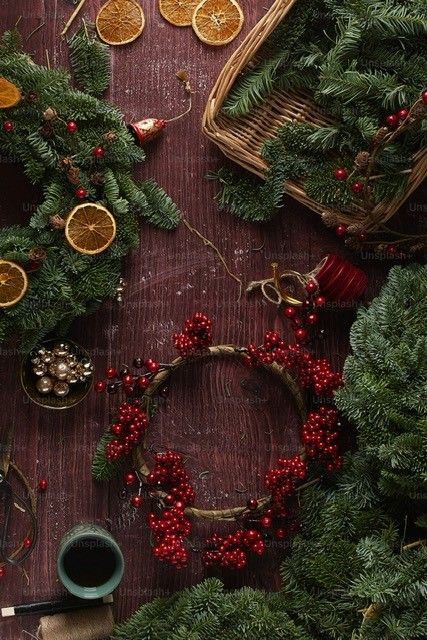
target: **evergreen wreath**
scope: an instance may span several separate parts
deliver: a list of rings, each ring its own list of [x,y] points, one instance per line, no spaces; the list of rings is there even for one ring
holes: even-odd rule
[[[358,451],[347,455],[342,469],[319,484],[308,487],[300,496],[302,530],[293,540],[292,554],[281,564],[282,586],[280,593],[272,593],[246,588],[228,592],[218,578],[211,578],[194,587],[143,605],[133,616],[115,628],[113,637],[122,640],[238,640],[393,640],[424,640],[427,636],[427,519],[425,513],[427,457],[417,453],[415,441],[425,450],[426,443],[427,333],[425,321],[427,284],[427,266],[412,265],[392,268],[387,283],[368,310],[360,310],[351,332],[353,354],[346,362],[343,388],[337,393],[337,404],[356,424],[358,436]],[[413,460],[415,473],[410,475]],[[414,446],[406,446],[411,439]]]
[[[272,535],[281,540],[295,531],[297,526],[290,502],[295,493],[320,480],[312,475],[320,471],[332,473],[342,465],[339,443],[339,414],[333,405],[332,394],[342,383],[341,375],[332,371],[329,362],[317,359],[299,345],[289,345],[274,331],[267,332],[262,346],[250,345],[246,348],[229,345],[212,346],[212,322],[205,314],[197,313],[187,320],[182,333],[174,335],[174,343],[180,355],[170,364],[161,364],[150,358],[144,361],[140,357],[134,361],[140,372],[134,375],[126,365],[119,373],[114,367],[107,370],[107,381],[99,381],[95,387],[96,391],[115,393],[122,387],[129,399],[120,404],[115,421],[98,444],[93,464],[93,476],[99,480],[110,478],[118,469],[118,462],[133,451],[135,472],[127,473],[124,478],[127,485],[136,484],[140,480],[139,492],[131,501],[136,508],[142,505],[141,493],[144,488],[148,489],[149,495],[157,500],[160,514],[150,513],[149,525],[155,537],[154,555],[178,568],[186,566],[189,557],[185,542],[192,529],[190,518],[237,522],[241,527],[238,531],[225,537],[215,534],[208,539],[202,558],[205,567],[218,566],[241,569],[246,566],[250,551],[262,556],[265,550],[264,536]],[[269,494],[259,499],[250,498],[245,505],[222,510],[205,510],[194,506],[196,495],[181,455],[173,451],[157,453],[154,467],[151,471],[146,460],[146,443],[145,434],[156,398],[175,371],[197,359],[209,359],[213,357],[238,357],[251,367],[262,366],[277,375],[291,393],[303,422],[302,433],[303,448],[297,455],[288,458],[280,457],[275,468],[268,471],[264,480]],[[306,405],[312,399],[313,409],[307,412]]]
[[[28,275],[28,289],[17,303],[0,311],[0,341],[14,333],[21,334],[24,349],[28,350],[50,332],[64,333],[74,318],[91,312],[107,297],[114,295],[119,281],[122,258],[138,244],[138,216],[163,229],[173,229],[179,222],[179,213],[174,203],[151,179],[138,184],[132,177],[132,164],[145,160],[145,152],[138,147],[118,110],[98,97],[108,86],[110,77],[108,48],[96,40],[86,25],[70,40],[70,55],[75,77],[83,91],[71,88],[69,73],[38,65],[21,49],[20,36],[15,32],[5,32],[0,42],[0,78],[20,92],[17,105],[0,110],[0,151],[18,159],[31,182],[41,184],[43,189],[43,200],[31,218],[27,227],[12,226],[0,228],[0,258],[24,268]],[[107,209],[114,218],[116,230],[115,238],[107,249],[98,255],[87,255],[74,250],[64,238],[64,229],[68,215],[81,202],[98,204],[97,210]]]
[[[265,140],[262,155],[268,166],[265,182],[252,178],[236,176],[226,167],[211,176],[219,179],[222,187],[217,199],[220,205],[248,221],[264,221],[270,219],[281,205],[286,181],[297,181],[310,199],[325,206],[324,221],[356,249],[369,245],[377,250],[416,252],[427,245],[426,234],[400,233],[387,227],[387,211],[374,211],[377,204],[391,201],[404,193],[414,164],[413,156],[427,144],[427,54],[427,7],[424,0],[299,0],[262,46],[253,62],[237,80],[225,100],[222,111],[229,117],[236,118],[247,115],[268,101],[273,91],[301,91],[312,98],[319,109],[327,115],[323,127],[307,122],[292,121],[277,129],[274,138]],[[275,121],[275,104],[259,114]]]

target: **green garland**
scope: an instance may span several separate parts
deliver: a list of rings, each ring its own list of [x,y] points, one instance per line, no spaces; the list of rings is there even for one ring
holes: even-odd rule
[[[426,323],[427,266],[412,265],[406,268],[394,267],[384,288],[368,310],[360,310],[351,332],[353,351],[345,366],[345,388],[337,394],[337,401],[346,415],[356,422],[359,448],[356,453],[348,455],[343,469],[331,482],[306,489],[301,496],[302,533],[294,538],[292,553],[281,565],[282,586],[281,592],[272,594],[246,588],[230,592],[214,577],[194,587],[144,605],[126,621],[116,627],[113,636],[121,640],[322,640],[424,640],[427,636],[427,559],[425,506],[427,493],[427,424],[427,332]]]
[[[424,0],[299,0],[294,7],[263,45],[257,57],[260,62],[237,79],[223,106],[224,113],[233,118],[244,116],[260,106],[274,90],[309,90],[318,106],[336,120],[337,124],[320,128],[308,123],[291,122],[278,129],[277,138],[265,142],[262,154],[269,168],[265,183],[253,178],[249,181],[223,169],[217,174],[223,188],[218,198],[219,205],[248,221],[264,221],[272,217],[282,203],[285,181],[302,180],[308,197],[326,206],[351,211],[352,204],[371,206],[404,193],[413,154],[427,143],[427,124],[420,112],[409,128],[375,154],[375,174],[382,176],[368,182],[363,167],[354,164],[359,152],[375,148],[380,142],[376,138],[388,115],[415,104],[427,86],[427,6]],[[353,193],[348,182],[339,182],[333,175],[337,167],[346,168],[353,181],[369,184],[369,194]]]
[[[64,333],[74,318],[92,312],[105,298],[115,294],[120,275],[122,258],[138,245],[138,216],[164,229],[173,229],[179,222],[179,213],[174,203],[152,180],[137,184],[132,177],[133,164],[144,160],[145,152],[137,146],[127,128],[122,115],[115,107],[97,97],[109,84],[109,49],[97,42],[86,27],[70,41],[70,54],[75,76],[84,92],[71,88],[69,74],[64,71],[37,65],[21,50],[19,34],[6,32],[0,42],[0,75],[19,87],[23,98],[17,106],[0,111],[0,152],[18,159],[31,182],[41,184],[43,188],[43,199],[26,227],[13,226],[0,229],[0,258],[17,262],[29,271],[29,287],[23,299],[13,307],[0,311],[0,341],[13,334],[19,334],[26,350],[50,332]],[[95,257],[74,252],[64,238],[63,221],[74,207],[82,201],[76,198],[76,187],[88,191],[84,201],[102,203],[115,217],[117,228],[116,238],[107,250]],[[99,145],[105,149],[105,157],[96,159],[92,151]],[[78,123],[78,132],[70,133],[65,125],[70,121]],[[8,121],[13,123],[13,131],[3,130],[3,124]]]

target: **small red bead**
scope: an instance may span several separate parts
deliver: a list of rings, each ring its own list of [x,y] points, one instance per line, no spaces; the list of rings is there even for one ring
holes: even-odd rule
[[[2,127],[5,132],[8,133],[12,132],[14,129],[14,123],[11,121],[6,121],[3,123],[3,127]]]
[[[409,110],[405,108],[403,109],[401,109],[398,113],[399,118],[402,122],[404,120],[408,117],[409,113]]]
[[[427,102],[427,90],[426,90],[422,92],[421,97],[424,102]]]
[[[47,490],[48,486],[48,481],[45,479],[40,479],[38,483],[38,487],[41,492],[43,492]]]
[[[0,578],[4,577],[6,575],[6,571],[5,567],[0,567]]]
[[[315,313],[310,313],[307,317],[307,321],[310,325],[314,325],[317,324],[318,320],[318,315]]]
[[[367,232],[363,231],[359,233],[357,237],[358,237],[359,241],[364,242],[368,239],[369,236]]]
[[[272,523],[272,518],[269,516],[263,516],[261,519],[261,525],[263,528],[267,528],[271,527]]]
[[[31,547],[33,543],[32,539],[31,539],[27,537],[23,540],[23,544],[24,548],[28,548],[27,549]]]
[[[131,503],[133,507],[138,508],[142,507],[144,501],[142,497],[138,495],[136,495],[131,498]]]
[[[397,246],[393,244],[389,244],[387,247],[387,251],[388,253],[393,255],[397,254],[398,250],[398,248]]]
[[[298,342],[306,342],[309,336],[308,331],[304,328],[298,328],[295,332],[295,336]]]
[[[293,318],[297,315],[297,312],[295,308],[293,307],[286,307],[284,310],[284,315],[288,318],[292,319]]]
[[[247,502],[247,507],[249,510],[253,510],[257,509],[258,505],[258,501],[254,498],[250,498]]]
[[[132,374],[126,374],[122,376],[122,381],[124,385],[132,385],[134,380]]]
[[[337,168],[334,173],[336,179],[342,181],[343,181],[347,180],[348,176],[348,172],[345,168],[341,167],[339,168]]]
[[[106,151],[102,146],[98,146],[93,149],[93,154],[95,158],[101,159],[105,157]]]
[[[324,296],[320,295],[314,299],[314,302],[315,306],[320,307],[324,306],[326,303],[326,299]]]
[[[118,375],[117,369],[114,367],[109,367],[106,371],[106,375],[108,379],[113,379],[117,377]]]
[[[156,373],[158,372],[160,368],[160,364],[157,362],[151,359],[147,359],[144,364],[148,371],[152,373]]]
[[[131,486],[136,484],[138,481],[137,475],[133,472],[129,472],[124,474],[124,482],[127,486]]]
[[[344,224],[340,224],[335,228],[335,232],[338,237],[342,237],[343,236],[347,233],[348,227],[348,226]]]
[[[284,539],[286,536],[286,532],[284,528],[278,528],[277,530],[276,528],[275,534],[278,539]]]
[[[150,379],[145,376],[140,376],[137,380],[137,384],[139,388],[143,390],[147,389],[150,384]]]
[[[79,187],[79,188],[75,190],[75,196],[79,199],[83,199],[87,197],[88,193],[86,189],[82,187]]]
[[[312,280],[311,280],[307,282],[305,286],[306,291],[310,294],[312,294],[317,291],[318,285]]]
[[[68,132],[71,133],[76,133],[78,130],[78,126],[76,122],[74,121],[68,121],[66,127]]]
[[[354,193],[358,194],[364,191],[364,186],[365,186],[363,182],[357,181],[351,185],[351,189]]]
[[[389,126],[391,128],[396,128],[399,123],[399,115],[397,114],[391,114],[387,116],[386,120],[387,126]]]
[[[97,393],[101,393],[105,391],[106,389],[106,382],[102,380],[95,382],[94,388]]]

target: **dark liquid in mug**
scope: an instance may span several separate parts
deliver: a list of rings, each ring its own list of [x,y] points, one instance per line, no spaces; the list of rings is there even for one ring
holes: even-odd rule
[[[111,548],[103,542],[99,540],[91,538],[83,538],[72,545],[65,555],[63,562],[65,571],[70,579],[76,584],[83,587],[98,587],[106,583],[112,576],[116,567],[116,558]]]

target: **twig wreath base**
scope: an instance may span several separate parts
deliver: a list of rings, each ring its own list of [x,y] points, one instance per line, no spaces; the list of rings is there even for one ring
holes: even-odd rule
[[[183,332],[172,337],[180,355],[169,364],[161,364],[151,359],[135,358],[134,367],[145,370],[142,375],[134,375],[126,365],[119,372],[114,367],[107,370],[107,381],[99,381],[95,386],[96,391],[114,393],[123,388],[129,399],[119,405],[117,420],[99,443],[93,466],[94,478],[106,479],[118,469],[117,463],[123,456],[132,453],[135,471],[124,474],[125,485],[139,484],[138,494],[132,497],[132,505],[139,508],[143,503],[142,493],[146,488],[150,497],[156,499],[161,514],[150,513],[148,522],[155,538],[154,555],[180,568],[186,565],[189,553],[184,543],[193,528],[190,519],[218,520],[239,523],[243,528],[225,537],[214,535],[208,539],[202,558],[204,565],[208,567],[215,565],[240,569],[246,566],[250,550],[261,556],[265,550],[265,538],[273,534],[278,538],[284,538],[298,529],[298,523],[293,520],[289,500],[300,490],[321,478],[308,478],[310,461],[330,472],[341,466],[339,448],[339,416],[332,399],[334,391],[342,384],[341,374],[333,373],[327,360],[318,360],[298,345],[289,345],[275,332],[267,332],[262,346],[212,345],[211,321],[205,314],[197,313],[185,323]],[[249,366],[262,367],[275,374],[291,393],[303,423],[302,433],[303,449],[293,457],[278,459],[276,468],[268,470],[264,481],[269,494],[257,499],[251,497],[245,505],[221,510],[200,509],[194,506],[195,493],[181,454],[171,451],[155,454],[155,466],[150,470],[146,458],[146,430],[154,409],[154,399],[163,389],[177,370],[195,361],[223,357],[237,357]],[[319,398],[320,403],[315,410],[307,412],[306,396],[311,394]]]

